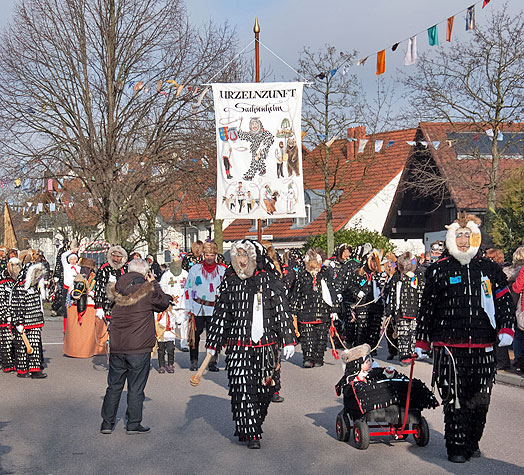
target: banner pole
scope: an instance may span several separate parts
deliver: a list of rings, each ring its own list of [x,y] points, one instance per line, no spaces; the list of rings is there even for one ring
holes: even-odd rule
[[[258,83],[260,82],[259,57],[259,39],[260,27],[258,22],[258,18],[256,18],[254,28],[253,30],[255,35],[255,82]],[[262,221],[259,217],[257,220],[257,238],[258,242],[262,242]]]

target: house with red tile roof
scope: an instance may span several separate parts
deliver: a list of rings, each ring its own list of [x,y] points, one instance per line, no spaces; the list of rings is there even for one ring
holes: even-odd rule
[[[442,239],[445,234],[444,226],[456,219],[458,212],[474,213],[481,217],[486,214],[488,189],[490,185],[490,175],[493,171],[492,148],[494,139],[492,130],[487,126],[469,123],[447,123],[421,122],[418,127],[408,164],[401,179],[403,185],[398,188],[384,224],[383,234],[397,241],[404,239],[423,239],[426,249],[435,240]],[[504,124],[496,139],[500,155],[498,166],[498,189],[513,170],[524,165],[524,124],[520,123]],[[411,186],[414,183],[419,183],[418,190]]]

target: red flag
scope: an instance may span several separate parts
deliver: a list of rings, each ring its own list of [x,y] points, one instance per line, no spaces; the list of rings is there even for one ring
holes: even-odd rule
[[[489,2],[490,4],[490,0],[484,0],[482,7],[483,9]]]
[[[453,17],[449,17],[447,20],[447,24],[446,41],[450,42],[451,40],[452,31],[453,27],[454,19],[454,15]]]

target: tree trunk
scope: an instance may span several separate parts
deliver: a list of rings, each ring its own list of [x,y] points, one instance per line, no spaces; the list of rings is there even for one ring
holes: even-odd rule
[[[223,253],[223,219],[218,219],[214,218],[213,220],[214,240],[217,245],[219,253]]]
[[[331,196],[328,192],[325,196],[326,210],[326,225],[327,247],[327,253],[328,257],[332,255],[334,251],[334,239],[333,216],[333,206]]]

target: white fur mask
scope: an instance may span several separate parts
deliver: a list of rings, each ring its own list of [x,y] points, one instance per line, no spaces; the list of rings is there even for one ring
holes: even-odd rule
[[[463,265],[469,264],[480,248],[481,236],[480,230],[477,224],[472,221],[468,221],[466,228],[462,228],[459,224],[455,222],[448,226],[446,226],[447,230],[446,239],[446,246],[450,254]],[[456,243],[456,237],[459,230],[467,228],[471,232],[470,241],[470,247],[465,253],[459,250]]]

